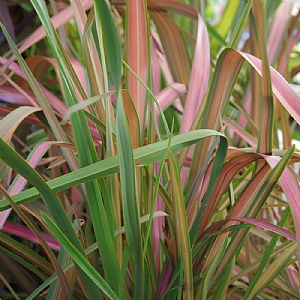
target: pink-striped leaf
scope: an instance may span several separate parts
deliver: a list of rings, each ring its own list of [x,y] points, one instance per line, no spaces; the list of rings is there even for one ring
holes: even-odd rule
[[[168,86],[159,92],[156,96],[156,98],[160,105],[163,110],[170,106],[173,102],[176,99],[182,95],[186,92],[186,88],[184,84],[177,83],[173,83]],[[181,113],[182,111],[182,104],[177,102],[175,106]],[[160,112],[157,106],[155,106],[155,116],[159,115]]]
[[[227,48],[220,54],[213,79],[208,93],[206,105],[201,115],[197,115],[194,122],[196,125],[199,119],[198,128],[218,129],[219,125],[219,116],[223,115],[228,102],[244,61],[247,60],[260,76],[262,76],[262,64],[261,60],[249,54],[231,48]],[[286,81],[276,70],[270,67],[273,92],[279,100],[296,121],[300,125],[300,98],[295,93]],[[205,140],[196,146],[196,154],[197,159],[195,162],[198,166],[193,170],[190,180],[194,180],[195,176],[198,171],[210,144],[209,140]],[[217,83],[218,88],[215,87]]]
[[[168,64],[166,56],[159,36],[154,30],[151,30],[152,42],[154,48],[155,46],[155,50],[157,54],[162,74],[163,74],[167,84],[170,84],[174,82],[169,65]],[[160,81],[155,85],[159,85],[158,89],[160,89]],[[156,95],[159,92],[155,92]],[[153,69],[153,65],[152,68],[150,69]]]
[[[299,97],[290,86],[287,81],[283,78],[281,74],[274,69],[270,67],[272,83],[273,92],[282,104],[293,117],[297,122],[300,125],[300,99]],[[261,76],[261,60],[249,54],[237,51],[240,55],[250,63]]]
[[[83,1],[77,0],[72,0],[71,3],[73,10],[74,16],[76,20],[80,35],[82,36],[84,32],[85,24],[86,26],[87,18],[85,12],[85,7],[84,9]],[[91,1],[90,1],[91,3],[93,2]]]
[[[194,18],[197,18],[197,11],[191,6],[181,2],[172,0],[151,0],[149,1],[148,2],[149,10],[153,10],[157,9],[162,11],[163,10],[167,10],[171,12],[174,12],[178,14]]]
[[[9,86],[2,86],[0,89],[0,99],[5,102],[8,103],[19,105],[29,105],[36,104],[36,100],[34,94],[29,90],[23,90],[22,94],[20,91],[13,87]]]
[[[60,73],[57,61],[55,59],[41,56],[33,56],[26,60],[27,64],[31,70],[37,80],[39,80],[43,79],[45,73],[49,66],[51,64],[54,68],[59,79],[60,77]],[[82,86],[86,94],[88,89],[88,85],[87,80],[85,75],[85,71],[83,67],[79,61],[71,57],[69,58],[70,62],[74,70],[76,75]],[[77,96],[81,101],[83,100],[79,92],[77,92]]]
[[[210,74],[210,52],[209,39],[207,29],[205,24],[199,13],[198,13],[198,28],[195,51],[193,60],[188,92],[183,115],[182,125],[181,132],[187,132],[190,128],[204,96],[206,92]]]
[[[224,119],[223,117],[223,122],[224,126],[228,128],[233,132],[243,139],[244,143],[248,143],[251,147],[257,147],[257,140],[251,135],[239,126],[238,124],[226,117]]]
[[[250,224],[257,226],[263,229],[267,229],[268,230],[286,237],[295,241],[296,241],[296,235],[289,231],[285,229],[269,223],[257,219],[247,218],[242,218],[235,217],[237,218],[232,218],[232,220]]]
[[[32,231],[25,227],[20,225],[15,224],[10,222],[6,222],[2,228],[2,231],[12,234],[19,237],[24,238],[35,243],[39,244],[39,240],[37,238],[32,232]],[[54,239],[43,233],[40,233],[41,237],[43,238],[50,248],[58,251],[60,250],[60,246],[58,244]]]
[[[130,67],[143,82],[147,84],[148,74],[148,61],[149,57],[148,48],[149,41],[148,40],[149,32],[148,32],[147,9],[146,1],[142,0],[138,1],[134,0],[127,0],[126,19],[126,52],[127,62]],[[144,110],[146,91],[134,74],[127,70],[127,83],[128,89],[136,108],[140,122],[140,124],[143,124]]]

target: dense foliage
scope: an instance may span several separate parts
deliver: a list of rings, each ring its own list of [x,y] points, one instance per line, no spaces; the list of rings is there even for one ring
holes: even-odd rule
[[[0,191],[3,198],[0,203],[0,299],[11,299],[206,299],[299,299],[300,192],[298,164],[300,157],[292,139],[297,139],[300,120],[300,99],[294,89],[299,69],[299,56],[297,45],[300,33],[297,10],[291,1],[228,0],[220,7],[213,1],[137,0],[1,1],[0,71]]]

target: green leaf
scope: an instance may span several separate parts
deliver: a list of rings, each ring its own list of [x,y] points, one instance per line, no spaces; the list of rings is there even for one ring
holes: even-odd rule
[[[211,281],[217,268],[221,261],[226,251],[226,250],[228,243],[228,238],[224,239],[221,245],[213,259],[211,261],[209,265],[204,274],[198,293],[199,299],[207,299],[210,291],[210,287]]]
[[[172,196],[174,203],[175,219],[177,230],[175,231],[179,234],[178,238],[179,240],[178,242],[180,246],[180,254],[182,257],[182,265],[181,271],[184,271],[184,279],[186,283],[186,299],[193,299],[194,294],[193,291],[193,279],[192,260],[191,245],[189,235],[188,221],[187,219],[185,206],[182,188],[181,183],[179,167],[177,158],[171,153],[170,167],[170,171],[172,179]]]
[[[116,89],[118,89],[120,85],[122,64],[121,57],[121,47],[118,35],[113,19],[112,14],[109,8],[107,1],[103,0],[99,0],[94,2],[95,17],[96,23],[98,27],[98,32],[102,33],[104,48],[106,56],[106,60],[108,67],[108,72],[109,72]]]
[[[53,234],[59,242],[65,249],[75,262],[82,270],[110,299],[114,299],[118,300],[119,299],[116,295],[111,288],[99,273],[94,269],[85,256],[81,254],[78,250],[73,244],[63,233],[54,223],[48,216],[42,213],[42,216],[45,222],[50,229]]]
[[[62,191],[71,187],[87,181],[117,173],[119,170],[119,160],[118,155],[110,158],[106,159],[57,178],[49,181],[48,184],[51,189],[55,192]],[[172,137],[170,148],[174,155],[182,150],[196,143],[205,138],[213,136],[219,136],[227,146],[227,141],[224,135],[214,130],[196,130]],[[164,154],[168,146],[168,139],[157,143],[138,148],[133,151],[135,161],[143,165],[148,165],[160,161]],[[39,193],[36,188],[32,188],[12,197],[12,199],[18,204],[22,204],[39,198]],[[0,159],[2,159],[14,169],[18,172],[20,170],[19,166],[14,159],[10,159],[10,155],[1,150],[0,153]],[[0,201],[0,212],[10,207],[6,200]],[[4,141],[0,141],[0,150]]]
[[[81,93],[81,98],[86,99],[86,96],[76,75],[70,62],[66,52],[53,27],[43,1],[39,1],[33,0],[33,3],[40,17],[46,31],[53,52],[58,64],[62,79],[62,85],[65,98],[67,104],[70,108],[72,113],[70,117],[80,166],[84,167],[98,161],[98,157],[87,121],[83,111],[76,111],[77,106],[81,107],[79,100],[75,92],[73,82],[76,83],[76,87]],[[120,272],[114,248],[113,240],[109,232],[110,231],[99,187],[98,182],[94,180],[85,183],[87,200],[95,234],[96,239],[101,257],[106,279],[113,288],[115,292],[118,291],[119,273]],[[95,1],[96,6],[100,1]],[[75,111],[72,110],[75,105]],[[90,104],[89,100],[86,104]]]
[[[34,186],[35,186],[38,192],[42,197],[51,215],[54,219],[56,223],[59,227],[70,240],[76,248],[84,254],[82,247],[72,226],[69,219],[60,202],[50,187],[36,171],[30,167],[26,161],[12,149],[0,138],[1,159],[9,165],[26,179]],[[86,282],[87,286],[90,286],[88,277],[81,278]]]

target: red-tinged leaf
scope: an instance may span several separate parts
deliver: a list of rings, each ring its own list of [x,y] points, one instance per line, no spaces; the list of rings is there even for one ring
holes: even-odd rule
[[[24,238],[35,243],[40,243],[36,236],[32,233],[32,231],[25,227],[20,225],[15,224],[10,222],[6,222],[4,226],[1,229],[1,230],[10,234],[12,234],[19,237]],[[43,233],[40,233],[41,236],[49,246],[52,249],[58,251],[60,250],[60,247],[56,241],[47,235]]]
[[[185,105],[185,109],[183,115],[181,131],[186,133],[190,128],[206,92],[210,74],[210,52],[209,39],[207,29],[205,24],[199,13],[198,13],[198,28],[195,51],[194,56],[189,84],[188,92]]]
[[[143,82],[147,84],[148,76],[148,68],[149,52],[148,54],[149,43],[148,36],[149,38],[147,15],[147,6],[146,1],[142,0],[138,1],[134,0],[126,0],[126,51],[127,63],[130,67]],[[146,90],[135,76],[127,69],[127,86],[136,108],[140,122],[140,124],[143,124],[145,103]]]
[[[249,218],[240,218],[236,217],[238,218],[233,218],[232,220],[250,224],[257,226],[261,228],[266,229],[275,233],[279,234],[288,238],[296,241],[296,235],[289,231],[283,228],[277,226],[260,220]]]
[[[170,0],[149,0],[148,3],[149,10],[161,10],[159,11],[167,10],[171,12],[174,12],[178,14],[194,18],[197,18],[197,12],[192,6],[178,1]]]
[[[227,48],[222,51],[219,57],[214,75],[211,82],[210,87],[203,112],[197,114],[194,124],[198,124],[197,128],[219,129],[219,117],[223,115],[228,102],[244,61],[247,60],[256,71],[261,75],[262,73],[262,64],[261,60],[249,54],[231,48]],[[270,69],[272,82],[273,92],[279,100],[297,122],[300,125],[300,102],[298,97],[286,81],[276,70],[271,67]],[[210,140],[204,140],[197,145],[195,154],[196,160],[193,162],[195,166],[191,173],[190,179],[191,183],[195,180],[197,172],[202,164],[210,144]],[[215,88],[217,84],[218,88]]]
[[[16,89],[9,87],[3,86],[0,90],[0,100],[2,97],[7,100],[11,102],[15,94],[18,98],[21,104],[23,100],[25,102],[27,98],[32,106],[38,107],[37,101],[34,95],[35,94],[28,90],[19,89],[21,88]],[[47,89],[40,83],[39,86],[43,93],[46,97],[53,111],[57,112],[59,116],[65,115],[67,110],[65,104],[57,97]],[[78,61],[71,59],[71,61],[80,81],[84,86],[87,90],[87,83],[84,75],[84,71],[82,67]],[[23,79],[26,80],[26,78],[23,72],[19,66],[15,63],[11,63],[8,68],[15,73]],[[93,123],[89,119],[89,124],[91,127],[92,136],[99,139],[99,135]],[[55,60],[41,57],[41,62],[49,61],[51,64],[52,62],[55,68],[57,65]],[[8,61],[6,58],[0,57],[0,63],[4,64]],[[14,93],[13,95],[7,94],[6,91]],[[1,90],[4,90],[4,93],[1,93]],[[16,93],[19,91],[19,95]],[[58,74],[60,72],[57,70]]]
[[[153,42],[152,44],[158,56],[160,66],[162,74],[163,74],[167,84],[170,84],[174,82],[172,74],[168,64],[166,56],[164,52],[163,48],[159,35],[153,30],[151,30],[151,34]],[[160,81],[155,84],[158,85],[158,91],[160,90],[160,86],[161,82]],[[157,94],[159,92],[157,92],[153,94]],[[153,65],[152,68],[150,69],[153,69]],[[157,79],[156,77],[156,79],[155,82]],[[154,89],[153,92],[155,91]]]
[[[220,199],[224,194],[228,188],[229,185],[238,172],[240,170],[246,166],[262,158],[262,156],[258,154],[254,153],[244,153],[240,151],[236,151],[236,156],[232,158],[228,161],[226,163],[223,167],[220,175],[213,192],[205,210],[205,213],[202,220],[201,227],[199,231],[200,234],[205,230],[212,215],[219,202]]]
[[[1,184],[0,185],[0,191],[1,195],[5,197],[10,203],[12,208],[17,214],[21,219],[33,233],[36,237],[45,253],[48,257],[52,264],[56,272],[62,286],[62,288],[64,292],[67,299],[71,299],[71,292],[64,273],[61,266],[58,261],[57,258],[45,240],[40,234],[36,228],[23,212],[13,201],[8,194]]]
[[[43,93],[46,97],[53,110],[58,113],[61,117],[66,114],[66,107],[62,101],[52,93],[43,86],[44,85],[38,84]],[[36,99],[33,95],[35,95],[30,91],[25,91],[21,89],[17,89],[24,96],[26,100],[27,98],[33,106],[38,106]],[[20,67],[15,63],[11,63],[8,68],[15,73],[23,79],[26,80],[26,77]],[[98,131],[94,128],[94,124],[89,120],[89,124],[92,126],[91,130],[93,137],[98,139],[99,137]],[[83,78],[83,70],[80,64],[76,62],[75,67],[81,79]],[[4,86],[0,88],[8,91],[14,91],[14,88]],[[4,64],[7,63],[7,59],[0,56],[0,63]],[[21,102],[22,96],[18,95]],[[66,132],[71,132],[71,130],[66,130]],[[83,82],[87,82],[84,79]]]
[[[162,53],[162,49],[157,41],[154,37],[152,32],[154,31],[150,29],[151,35],[151,70],[152,90],[154,95],[158,94],[160,90],[161,86],[161,73],[159,61],[159,57]]]
[[[24,120],[24,123],[28,123],[32,125],[34,124],[38,124],[39,126],[43,127],[43,125],[38,118],[33,115],[29,115],[31,116],[27,116]],[[5,116],[12,112],[14,110],[13,108],[0,106],[0,120],[4,118],[1,116]]]
[[[5,102],[8,103],[19,105],[29,105],[36,106],[36,100],[34,94],[29,90],[23,90],[8,86],[2,86],[0,89],[0,99]]]
[[[172,83],[161,91],[156,95],[156,98],[160,105],[162,109],[163,110],[170,106],[176,98],[180,97],[182,95],[186,92],[186,88],[184,84],[176,83]],[[176,103],[176,107],[181,113],[182,111],[182,107],[181,103]],[[159,115],[160,112],[157,106],[155,106],[155,116]]]
[[[204,112],[203,118],[200,125],[206,128],[213,128],[217,127],[219,113],[223,114],[228,100],[230,96],[243,62],[247,60],[256,71],[261,75],[262,65],[261,60],[249,54],[230,48],[224,49],[219,58],[217,68],[220,70],[226,70],[226,72],[215,72],[213,82],[218,82],[218,88],[217,90],[213,84],[210,89],[207,102],[207,107]],[[294,118],[300,124],[300,103],[299,98],[283,77],[274,69],[270,67],[273,91],[273,92],[280,101]]]
[[[291,18],[291,14],[292,2],[284,0],[281,4],[276,13],[271,29],[268,40],[268,51],[271,64],[275,64],[273,63],[276,57],[278,62],[277,71],[284,76],[288,73],[288,62],[295,45],[298,41],[300,32],[297,28],[297,22],[295,22],[295,16]],[[284,108],[281,103],[275,100],[276,115],[275,124],[280,121],[280,125],[283,135],[283,148],[286,149],[292,144],[292,134],[289,121],[289,115]],[[294,32],[291,37],[290,32]],[[300,15],[300,14],[299,11],[297,21]],[[272,56],[275,58],[272,60]],[[271,45],[275,45],[274,47]]]
[[[270,65],[273,65],[278,55],[278,51],[280,47],[284,42],[283,40],[285,36],[290,17],[290,6],[293,4],[288,0],[284,0],[276,12],[275,16],[274,16],[272,24],[268,38],[267,47],[267,51]],[[251,92],[252,92],[249,88],[244,100],[244,104],[245,108],[248,113],[250,112],[251,100]],[[288,54],[285,46],[282,50],[282,56],[286,59],[291,51],[292,47],[289,47]],[[241,127],[245,128],[246,122],[245,117],[241,116],[239,123]],[[281,66],[279,61],[278,70],[281,74],[285,74],[286,67]],[[293,36],[291,40],[294,40],[295,36]],[[295,42],[298,40],[296,37]]]
[[[186,48],[185,43],[182,38],[181,33],[177,25],[173,22],[172,18],[169,13],[164,10],[156,9],[152,8],[149,12],[157,28],[166,56],[173,77],[175,82],[179,82],[183,83],[187,85],[189,81],[190,71],[190,63],[186,52]]]
[[[266,200],[278,181],[282,176],[283,172],[288,168],[287,166],[295,150],[295,147],[291,146],[280,159],[277,159],[278,163],[272,169],[267,162],[259,170],[243,191],[235,203],[227,217],[227,219],[233,219],[237,217],[248,217],[253,218],[257,216]],[[236,232],[229,246],[226,254],[217,271],[215,280],[219,277],[226,264],[233,258],[235,250],[239,247],[247,232],[245,229],[241,229]],[[222,240],[226,234],[222,238],[221,234],[217,239],[209,256],[213,255],[217,250]],[[226,224],[226,228],[237,223],[234,221],[230,221]]]
[[[13,135],[20,124],[27,116],[41,110],[39,108],[27,106],[23,106],[16,109],[11,112],[0,121],[0,138],[2,138],[6,143],[10,143],[11,140]],[[1,159],[0,161],[0,181],[2,181],[7,173],[7,166]]]
[[[257,77],[257,73],[254,73],[254,80],[252,83],[252,92],[255,91],[255,93],[252,97],[252,105],[256,106],[256,112],[255,109],[252,113],[258,112],[259,118],[256,123],[260,126],[258,145],[258,151],[261,153],[270,154],[272,153],[273,139],[273,131],[274,115],[272,85],[270,75],[270,70],[267,51],[266,38],[266,15],[264,5],[261,0],[254,0],[251,9],[252,20],[251,24],[253,29],[254,37],[255,50],[254,54],[261,58],[262,66],[262,81]]]
[[[133,149],[138,148],[139,144],[139,139],[140,125],[138,116],[133,102],[128,91],[124,90],[121,91],[125,111],[128,121],[128,125]]]
[[[270,69],[271,73],[272,84],[273,92],[282,104],[297,122],[300,125],[300,99],[299,97],[290,86],[287,81],[283,78],[281,74],[271,67]],[[261,60],[247,53],[239,52],[239,54],[251,64],[261,76]]]
[[[40,80],[44,78],[47,69],[51,64],[54,68],[59,79],[60,77],[60,73],[58,64],[56,60],[55,59],[41,56],[32,56],[26,60],[26,62],[32,72],[37,80]],[[69,58],[70,62],[86,94],[88,89],[88,85],[85,74],[85,71],[82,65],[75,59],[71,57]],[[86,100],[81,98],[81,96],[79,92],[77,92],[77,97],[81,100]]]

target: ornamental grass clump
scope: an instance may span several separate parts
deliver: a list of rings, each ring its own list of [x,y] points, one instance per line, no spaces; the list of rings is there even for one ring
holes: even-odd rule
[[[294,142],[299,136],[296,125],[300,123],[300,99],[293,87],[297,82],[299,59],[297,44],[300,33],[298,15],[291,1],[228,1],[217,16],[214,1],[191,3],[170,0],[158,1],[71,0],[67,2],[31,0],[2,4],[4,8],[0,15],[2,31],[6,41],[1,41],[0,132],[0,228],[0,299],[299,299],[300,192],[298,164],[300,157]],[[32,15],[29,28],[18,31],[20,20],[8,17],[15,9]]]

